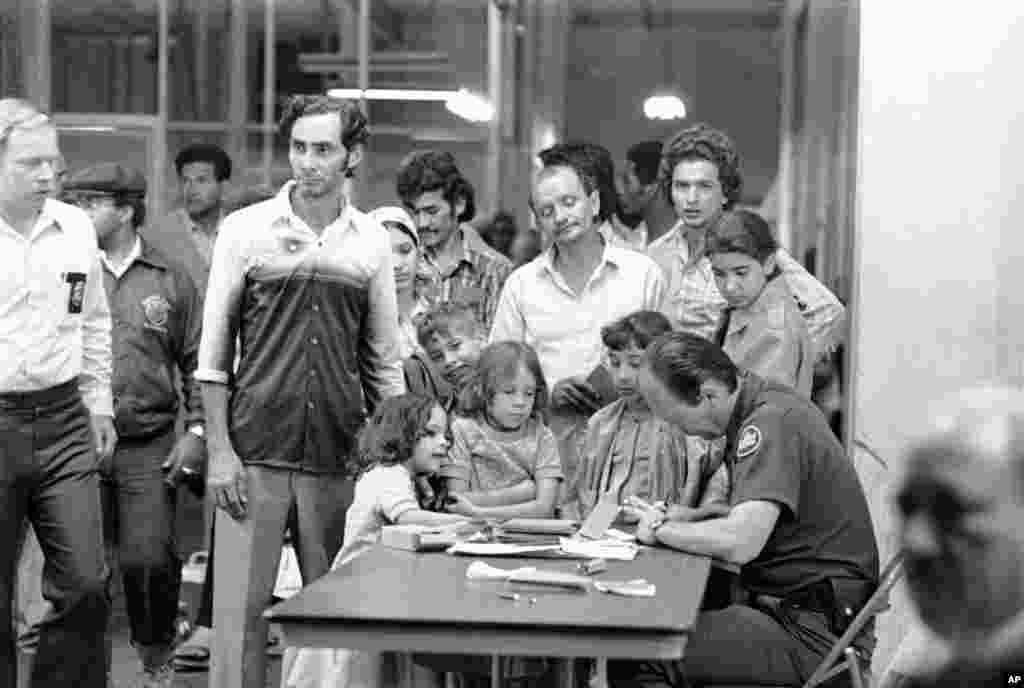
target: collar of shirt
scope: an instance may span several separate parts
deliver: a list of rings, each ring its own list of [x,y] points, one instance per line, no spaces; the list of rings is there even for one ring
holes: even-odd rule
[[[424,250],[423,256],[426,263],[438,274],[441,279],[446,279],[452,276],[463,264],[472,265],[474,256],[481,253],[486,253],[489,248],[480,236],[470,225],[460,224],[456,230],[459,234],[457,248],[457,257],[452,266],[446,273],[442,273],[434,255]]]
[[[295,180],[289,180],[282,187],[278,193],[271,201],[273,211],[271,216],[273,222],[281,222],[286,223],[315,237],[317,233],[300,217],[296,214],[292,205],[290,194],[295,185]],[[338,217],[325,228],[321,237],[329,232],[342,231],[349,229],[356,229],[355,214],[351,203],[346,198],[344,205],[341,209]],[[372,223],[375,230],[379,231],[378,223]]]
[[[122,278],[134,262],[142,258],[143,252],[141,239],[137,234],[132,248],[122,262],[118,263],[113,263],[106,252],[100,248],[99,253],[101,261],[105,268],[118,279]]]
[[[552,244],[539,258],[542,275],[546,273],[553,282],[561,289],[571,294],[572,292],[555,266],[557,244]],[[603,250],[601,260],[585,284],[584,291],[600,278],[606,269],[618,269],[619,265],[612,249],[612,243],[605,240],[603,244]]]
[[[767,282],[758,297],[749,306],[742,308],[730,308],[730,320],[728,330],[730,334],[736,332],[750,324],[752,320],[784,303],[786,299],[793,300],[781,274],[778,274]]]
[[[57,217],[53,200],[47,198],[34,224],[32,229],[27,236],[23,235],[6,222],[0,215],[0,229],[1,229],[23,240],[33,241],[46,230],[52,227],[63,232],[63,228]]]
[[[179,208],[178,211],[184,225],[193,233],[198,232],[206,233],[197,222],[194,221],[185,208]],[[218,230],[224,217],[223,209],[221,209],[218,214],[217,220],[214,226],[214,231],[209,235],[211,238],[216,236]]]

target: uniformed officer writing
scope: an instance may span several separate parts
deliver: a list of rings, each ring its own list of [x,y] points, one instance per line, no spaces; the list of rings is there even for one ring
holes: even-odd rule
[[[752,373],[740,371],[718,346],[697,335],[673,331],[650,344],[638,386],[653,412],[688,433],[710,439],[724,435],[731,482],[731,510],[727,516],[696,522],[686,520],[686,510],[669,508],[642,512],[638,532],[640,541],[704,555],[741,565],[742,597],[722,608],[701,612],[683,661],[654,663],[610,662],[609,677],[616,686],[661,680],[673,684],[725,682],[788,685],[803,683],[877,585],[878,555],[866,499],[852,464],[819,411],[790,388],[761,379]],[[872,640],[866,632],[856,643],[867,657]],[[758,648],[738,661],[739,648]]]

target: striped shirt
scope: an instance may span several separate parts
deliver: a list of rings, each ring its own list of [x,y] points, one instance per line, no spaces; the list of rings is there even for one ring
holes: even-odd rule
[[[197,380],[233,385],[229,416],[233,446],[243,462],[324,472],[349,471],[356,434],[379,399],[404,392],[393,268],[388,234],[365,214],[347,204],[338,218],[318,235],[292,211],[290,194],[294,182],[288,182],[275,198],[235,211],[224,220],[214,250],[205,305]],[[232,374],[236,332],[241,349],[237,374]]]

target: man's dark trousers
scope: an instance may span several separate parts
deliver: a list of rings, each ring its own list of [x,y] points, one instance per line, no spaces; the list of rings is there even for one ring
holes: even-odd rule
[[[20,540],[26,516],[32,523],[46,560],[41,590],[53,609],[43,621],[32,673],[32,688],[106,688],[105,635],[109,612],[103,542],[101,501],[94,442],[89,413],[79,395],[76,379],[58,386],[34,392],[0,394],[0,542],[12,544],[0,553],[0,686],[16,686],[16,657],[12,610],[18,548],[12,545]]]
[[[176,500],[175,489],[166,484],[161,466],[173,449],[176,438],[173,426],[167,431],[151,438],[119,438],[109,472],[101,478],[107,545],[116,559],[122,576],[133,645],[145,648],[169,650],[174,640],[180,590],[181,562],[177,552],[174,532]]]

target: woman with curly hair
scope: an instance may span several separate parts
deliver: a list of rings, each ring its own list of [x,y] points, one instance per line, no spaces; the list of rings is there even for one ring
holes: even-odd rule
[[[412,394],[405,394],[383,400],[359,436],[359,476],[356,483],[354,499],[346,514],[344,542],[332,565],[333,571],[365,551],[367,545],[379,541],[382,527],[391,524],[450,525],[466,520],[458,515],[429,511],[421,506],[413,483],[419,478],[436,474],[449,449],[447,414],[435,400]],[[351,685],[366,688],[380,685],[382,654],[342,649],[300,648],[292,661],[288,657],[283,664],[282,688],[345,688]]]

